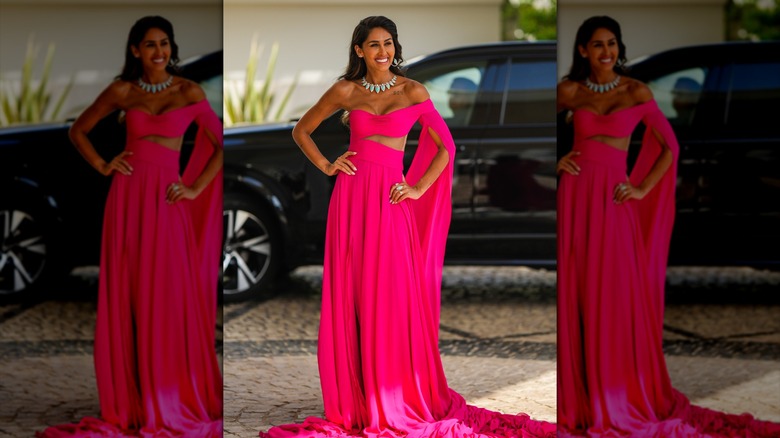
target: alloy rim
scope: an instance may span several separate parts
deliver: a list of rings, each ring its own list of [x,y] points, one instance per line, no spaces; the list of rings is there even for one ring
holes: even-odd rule
[[[46,264],[47,249],[42,226],[30,215],[22,211],[9,209],[10,210],[0,210],[0,227],[2,227],[2,240],[0,244],[0,294],[10,294],[20,292],[28,288],[38,280]]]
[[[265,274],[270,264],[272,253],[270,235],[267,228],[255,215],[243,210],[225,210],[224,214],[225,240],[223,255],[223,294],[228,295],[245,292],[258,283]]]

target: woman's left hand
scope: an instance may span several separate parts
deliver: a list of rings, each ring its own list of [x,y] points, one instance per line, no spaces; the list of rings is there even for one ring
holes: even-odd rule
[[[616,185],[613,194],[613,200],[616,204],[620,204],[629,200],[634,199],[641,200],[646,194],[643,190],[638,187],[632,185],[628,178],[627,178],[625,182]]]
[[[420,190],[416,186],[412,186],[408,185],[405,181],[398,183],[394,184],[391,188],[390,197],[390,204],[396,204],[408,198],[411,199],[418,199],[422,194]]]
[[[177,202],[183,199],[194,199],[197,195],[193,189],[183,184],[180,179],[180,182],[173,183],[167,188],[166,193],[166,203],[172,204]]]

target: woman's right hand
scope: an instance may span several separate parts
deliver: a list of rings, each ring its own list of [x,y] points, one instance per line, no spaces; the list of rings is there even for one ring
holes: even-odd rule
[[[132,151],[124,151],[114,157],[110,162],[104,163],[99,170],[101,174],[105,176],[109,176],[115,171],[116,171],[125,175],[131,175],[133,169],[131,165],[125,160],[125,157],[132,155]]]
[[[556,167],[556,173],[560,175],[564,171],[570,174],[575,175],[579,175],[580,168],[574,160],[573,157],[580,155],[580,151],[571,151],[559,160]]]
[[[355,175],[356,167],[348,158],[357,154],[357,152],[351,151],[347,151],[336,159],[333,163],[329,163],[323,171],[326,175],[331,176],[335,175],[339,171],[340,171],[349,175]]]

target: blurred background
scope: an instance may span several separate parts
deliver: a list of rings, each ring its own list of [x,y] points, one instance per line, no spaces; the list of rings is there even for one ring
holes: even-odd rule
[[[109,84],[122,68],[126,41],[131,27],[141,16],[160,15],[172,21],[181,61],[222,49],[222,2],[218,0],[107,0],[0,0],[0,127],[13,122],[14,126],[0,129],[0,272],[0,436],[27,437],[49,425],[78,421],[81,417],[100,415],[92,353],[94,331],[102,214],[110,178],[103,177],[86,163],[68,140],[66,119],[76,117]],[[90,135],[99,153],[111,156],[124,146],[124,127],[115,115],[106,117]],[[221,112],[221,54],[212,62],[219,74],[218,87],[205,93],[215,95]],[[221,325],[217,329],[217,346],[221,355]],[[31,123],[53,120],[60,123]],[[34,295],[28,287],[34,282]],[[75,262],[79,265],[68,275]]]
[[[452,47],[505,40],[555,40],[555,0],[398,0],[390,7],[366,8],[364,2],[354,0],[224,0],[226,30],[224,39],[225,51],[225,81],[226,95],[244,93],[247,67],[254,41],[256,48],[254,60],[259,61],[255,78],[260,86],[267,85],[275,96],[274,104],[264,121],[299,118],[344,71],[350,49],[349,44],[354,26],[368,15],[385,15],[396,22],[405,60]]]
[[[743,40],[760,41],[780,39],[780,2],[775,0],[604,0],[596,2],[585,0],[563,0],[559,2],[558,19],[559,50],[558,55],[558,72],[559,78],[567,74],[571,64],[574,41],[577,29],[584,20],[595,15],[609,15],[620,23],[629,60],[653,54],[671,48],[689,45]]]
[[[222,27],[213,25],[221,22],[222,2],[218,0],[108,0],[53,1],[49,0],[0,0],[0,99],[14,101],[19,98],[23,82],[37,88],[48,74],[46,88],[51,97],[48,108],[41,110],[40,120],[61,120],[78,115],[108,84],[120,71],[124,61],[124,48],[129,30],[135,21],[145,15],[161,15],[173,23],[181,60],[219,50],[222,45]],[[65,97],[60,110],[55,117],[54,108],[64,92]],[[4,108],[0,126],[9,122]],[[52,50],[49,67],[45,67],[48,50]],[[25,76],[25,68],[30,68],[30,77]],[[35,121],[26,116],[25,121]]]

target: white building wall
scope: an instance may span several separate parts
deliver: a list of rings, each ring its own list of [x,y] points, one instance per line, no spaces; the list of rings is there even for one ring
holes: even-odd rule
[[[288,86],[295,74],[299,73],[299,83],[286,110],[289,116],[299,115],[314,103],[344,70],[347,62],[350,39],[354,28],[361,19],[371,15],[385,15],[396,23],[405,59],[460,45],[496,41],[500,39],[500,0],[417,0],[399,0],[388,3],[368,3],[364,1],[346,0],[331,1],[325,0],[225,0],[225,63],[226,77],[230,80],[243,80],[251,42],[254,34],[265,48],[257,77],[263,77],[271,45],[278,41],[280,49],[273,85],[281,93]]]
[[[620,24],[629,60],[679,46],[718,42],[723,41],[725,36],[725,0],[626,0],[616,1],[558,0],[558,67],[559,77],[566,75],[571,65],[576,31],[583,21],[594,15],[607,15],[617,20]]]
[[[147,15],[161,15],[172,22],[181,60],[222,48],[222,0],[137,0],[133,1],[121,0],[0,0],[0,76],[3,80],[18,81],[20,77],[28,40],[32,34],[40,48],[37,69],[41,69],[48,45],[51,41],[57,46],[53,62],[52,84],[56,97],[74,73],[76,81],[64,108],[64,115],[76,116],[120,71],[124,61],[124,49],[130,28],[137,19]]]

